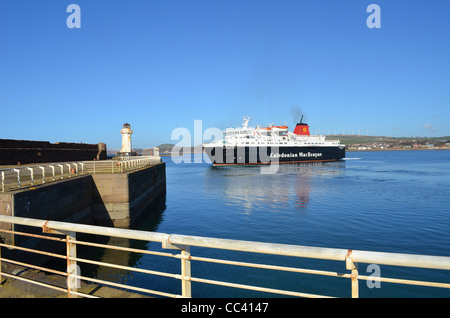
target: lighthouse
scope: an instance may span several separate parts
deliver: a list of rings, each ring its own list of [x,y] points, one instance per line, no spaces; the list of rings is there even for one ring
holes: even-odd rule
[[[133,134],[133,130],[130,128],[130,124],[126,123],[125,123],[120,131],[122,135],[122,146],[120,152],[117,153],[118,156],[136,156],[136,152],[132,152],[131,135]]]

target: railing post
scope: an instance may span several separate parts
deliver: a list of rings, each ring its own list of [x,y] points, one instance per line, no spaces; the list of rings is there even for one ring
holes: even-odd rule
[[[190,246],[184,246],[182,250],[181,251],[181,265],[182,287],[182,296],[188,298],[192,297],[191,294],[191,272],[190,251]]]
[[[55,166],[50,166],[50,167],[52,170],[52,180],[55,181]]]
[[[21,188],[20,177],[20,169],[13,169],[16,173],[17,171],[17,176],[18,186],[19,190]]]
[[[164,234],[161,240],[163,250],[164,249],[176,249],[181,250],[180,256],[181,260],[181,274],[182,292],[182,296],[189,298],[191,297],[191,278],[190,245],[173,245],[170,241],[170,235]]]
[[[76,258],[76,244],[68,241],[76,241],[76,232],[67,232],[66,238],[67,242],[67,284],[68,294],[69,298],[77,296],[71,294],[71,292],[76,292],[78,287],[78,283],[79,279],[73,275],[77,275],[77,262],[72,258]]]
[[[42,173],[42,183],[45,183],[45,167],[40,166],[39,168],[41,169]]]
[[[27,168],[30,172],[31,181],[31,185],[34,185],[34,171],[32,167],[27,167]]]
[[[5,178],[4,171],[1,172],[2,180],[2,192],[5,192]]]
[[[346,268],[347,270],[351,270],[351,284],[352,298],[358,298],[359,296],[359,289],[358,276],[357,263],[352,260],[351,256],[352,250],[349,250],[346,259]]]
[[[61,179],[63,179],[63,165],[62,164],[58,164],[59,168],[60,166],[61,172]]]

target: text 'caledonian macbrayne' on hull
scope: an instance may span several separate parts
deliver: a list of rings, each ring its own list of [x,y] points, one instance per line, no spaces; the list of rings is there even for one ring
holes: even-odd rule
[[[294,132],[288,132],[288,126],[248,127],[249,118],[245,118],[241,128],[227,128],[223,133],[224,135],[222,140],[203,144],[203,148],[211,160],[214,165],[223,165],[236,164],[240,165],[253,164],[291,163],[336,161],[345,157],[345,145],[341,145],[339,140],[325,140],[325,136],[312,136],[309,132],[309,126],[301,120],[296,126]]]

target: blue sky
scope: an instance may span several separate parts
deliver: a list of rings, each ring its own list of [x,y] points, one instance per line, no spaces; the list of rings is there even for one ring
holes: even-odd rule
[[[65,0],[1,0],[0,5],[0,138],[94,143],[105,142],[109,148],[121,147],[120,128],[126,121],[134,128],[133,147],[150,147],[167,142],[178,143],[170,138],[174,128],[185,127],[193,132],[195,120],[203,120],[203,129],[210,127],[225,128],[230,125],[239,125],[244,115],[251,116],[254,124],[287,124],[293,129],[297,120],[292,114],[301,110],[312,132],[404,136],[450,136],[450,1],[376,0],[277,0],[135,0],[131,1]],[[81,7],[81,29],[69,29],[66,24],[67,6],[73,2]],[[373,2],[381,7],[381,29],[368,29],[366,7]]]

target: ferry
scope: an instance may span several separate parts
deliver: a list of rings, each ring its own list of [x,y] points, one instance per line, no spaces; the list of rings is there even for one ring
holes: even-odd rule
[[[320,162],[335,161],[345,158],[345,145],[340,144],[340,140],[326,140],[326,137],[322,135],[311,135],[309,131],[309,125],[303,122],[303,115],[297,124],[293,132],[288,130],[288,126],[284,125],[279,126],[271,125],[264,127],[259,126],[253,127],[248,126],[250,118],[245,116],[241,127],[235,128],[226,128],[223,132],[223,139],[203,144],[203,150],[208,156],[214,166],[227,165],[241,165],[287,163]]]

